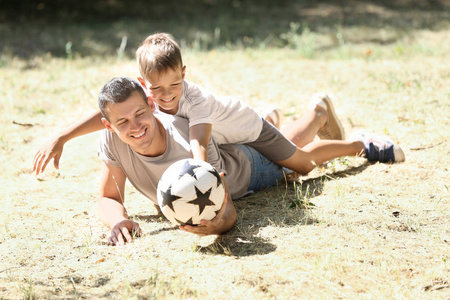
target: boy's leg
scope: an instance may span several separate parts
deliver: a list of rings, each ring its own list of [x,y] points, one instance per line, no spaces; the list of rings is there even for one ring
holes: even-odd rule
[[[295,171],[303,175],[307,174],[317,166],[327,161],[344,156],[349,156],[364,155],[365,151],[364,143],[360,141],[347,141],[325,140],[321,140],[310,143],[301,149],[299,147],[292,156],[285,160],[276,162],[277,164]]]
[[[293,142],[296,146],[301,148],[308,144],[312,142],[319,131],[327,122],[328,118],[328,115],[326,110],[319,106],[315,106],[307,111],[301,118],[289,124],[282,127],[281,132],[287,139]]]
[[[286,160],[275,162],[282,166],[286,167],[299,173],[305,175],[317,166],[329,160],[344,156],[362,156],[366,158],[371,162],[378,162],[387,163],[402,162],[406,159],[403,150],[397,145],[388,139],[372,134],[359,134],[354,136],[354,139],[349,141],[322,140],[313,142],[300,149],[296,149],[295,153]]]
[[[341,123],[334,109],[331,99],[324,93],[315,93],[312,98],[307,113],[298,120],[283,127],[281,131],[285,137],[292,141],[296,146],[301,148],[313,141],[317,134],[321,139],[336,140],[343,140],[345,136],[345,133]]]

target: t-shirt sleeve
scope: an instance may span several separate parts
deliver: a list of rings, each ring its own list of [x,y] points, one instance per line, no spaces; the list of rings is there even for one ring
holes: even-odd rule
[[[112,145],[112,138],[113,140],[112,133],[111,133],[105,129],[101,132],[100,137],[100,143],[98,155],[99,158],[109,165],[117,167],[120,167],[120,165],[114,156],[109,149]]]
[[[216,99],[211,95],[207,95],[197,99],[190,105],[187,111],[187,119],[189,119],[189,127],[200,124],[212,124],[213,119],[213,115],[216,109],[215,104]]]

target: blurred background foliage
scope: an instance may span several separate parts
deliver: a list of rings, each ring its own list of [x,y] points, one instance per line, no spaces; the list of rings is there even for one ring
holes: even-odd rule
[[[340,46],[344,43],[374,43],[385,44],[394,43],[416,29],[437,30],[448,27],[450,17],[449,12],[450,0],[395,0],[349,1],[327,0],[320,1],[306,0],[196,0],[178,1],[168,0],[162,1],[140,0],[129,1],[121,0],[37,0],[0,0],[0,49],[2,57],[17,57],[26,59],[38,56],[67,57],[97,55],[115,55],[133,57],[135,49],[146,36],[155,32],[171,32],[182,47],[197,50],[226,49],[250,47],[260,48],[303,47],[314,44],[313,49],[306,49],[305,56],[312,51]]]

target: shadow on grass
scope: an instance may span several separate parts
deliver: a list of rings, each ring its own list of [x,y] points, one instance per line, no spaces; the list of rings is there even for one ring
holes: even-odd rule
[[[181,45],[201,50],[224,47],[295,47],[300,37],[308,39],[312,32],[328,36],[335,41],[325,47],[329,48],[338,47],[344,42],[358,43],[365,42],[384,44],[393,43],[417,29],[438,30],[446,25],[449,16],[448,3],[444,0],[425,1],[413,0],[398,0],[358,1],[346,2],[334,0],[315,1],[311,0],[303,0],[264,1],[238,1],[234,0],[214,1],[171,1],[158,2],[138,0],[129,5],[123,1],[102,1],[96,2],[67,0],[64,4],[54,0],[34,1],[18,1],[7,0],[0,11],[0,51],[7,56],[15,56],[27,59],[47,55],[70,58],[78,56],[126,55],[132,58],[139,43],[149,34],[162,31],[172,33]],[[360,34],[351,29],[348,34],[341,29],[362,28]],[[294,30],[292,24],[302,25]],[[118,51],[123,42],[125,47]],[[316,45],[301,45],[309,47]],[[287,34],[289,38],[282,38]]]
[[[291,181],[284,182],[275,187],[255,193],[234,201],[235,206],[238,213],[238,219],[235,226],[229,232],[217,237],[213,243],[207,246],[198,246],[196,250],[202,253],[214,255],[227,255],[239,257],[269,254],[278,248],[266,238],[259,236],[261,228],[270,227],[281,227],[304,226],[319,223],[313,215],[314,205],[310,200],[322,194],[326,182],[358,174],[364,171],[370,164],[366,163],[357,166],[349,166],[344,170],[334,172],[330,174],[307,177],[295,182]],[[151,222],[168,222],[162,215],[156,214],[154,215],[136,215],[130,216],[138,221]],[[178,230],[178,225],[155,230],[145,235],[156,235],[162,232]]]
[[[327,181],[334,180],[363,172],[370,165],[366,163],[362,165],[349,167],[342,171],[338,171],[328,175],[315,176],[307,178],[300,183],[287,182],[281,183],[276,187],[255,193],[246,197],[239,199],[234,202],[238,215],[238,219],[236,224],[232,230],[218,237],[212,244],[205,247],[198,246],[197,251],[207,254],[218,255],[227,255],[239,257],[268,254],[276,250],[276,246],[270,240],[259,235],[261,229],[269,226],[276,227],[283,227],[304,226],[318,223],[318,220],[313,216],[314,204],[310,201],[315,197],[321,195]]]

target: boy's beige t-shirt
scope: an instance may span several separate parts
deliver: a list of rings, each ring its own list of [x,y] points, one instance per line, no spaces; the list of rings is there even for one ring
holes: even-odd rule
[[[115,134],[105,129],[101,132],[100,139],[100,144],[99,157],[107,164],[121,168],[130,182],[135,188],[157,205],[157,187],[159,180],[166,169],[176,161],[187,158],[191,158],[190,147],[188,137],[188,121],[183,118],[169,115],[159,112],[155,112],[155,115],[162,124],[166,130],[167,138],[167,148],[165,153],[156,157],[150,157],[139,154],[132,149],[129,145],[125,143]],[[228,185],[233,199],[241,197],[247,193],[247,189],[249,185],[251,173],[251,165],[249,160],[243,151],[234,145],[228,145],[218,146],[212,138],[208,146],[208,152],[209,162],[219,171],[225,172]]]
[[[262,118],[248,105],[237,98],[217,95],[200,86],[185,80],[183,83],[183,94],[180,100],[177,115],[189,120],[189,127],[199,124],[212,124],[212,136],[219,145],[236,143],[241,144],[255,141],[260,135],[262,128]]]

